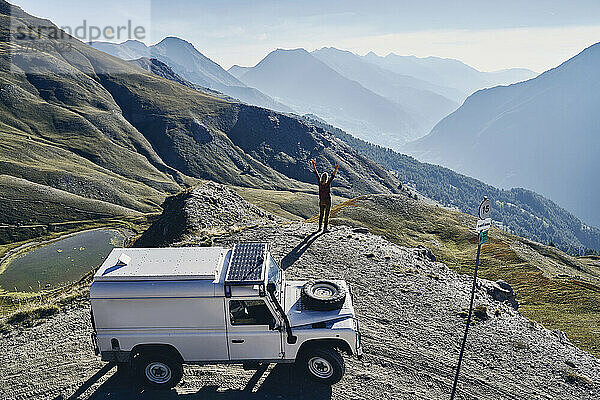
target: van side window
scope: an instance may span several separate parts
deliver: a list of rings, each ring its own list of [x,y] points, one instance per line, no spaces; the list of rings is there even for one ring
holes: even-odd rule
[[[229,306],[231,325],[270,325],[273,323],[274,319],[270,311],[263,300],[230,300]]]

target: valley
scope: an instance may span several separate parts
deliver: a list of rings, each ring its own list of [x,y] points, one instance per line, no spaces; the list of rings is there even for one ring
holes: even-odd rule
[[[404,150],[421,160],[443,165],[456,171],[479,179],[501,188],[521,187],[528,188],[548,197],[592,226],[599,226],[600,216],[593,200],[598,197],[598,188],[596,184],[595,167],[600,149],[600,141],[597,134],[600,122],[596,108],[600,100],[598,86],[598,63],[600,59],[600,43],[587,48],[555,68],[551,69],[528,81],[478,91],[469,97],[460,108],[440,121],[428,135],[408,145]]]

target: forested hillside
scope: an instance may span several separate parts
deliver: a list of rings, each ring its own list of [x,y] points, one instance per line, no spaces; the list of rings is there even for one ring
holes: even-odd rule
[[[441,166],[419,162],[414,158],[377,145],[372,144],[356,138],[337,128],[306,116],[305,119],[318,126],[329,131],[368,158],[395,172],[401,182],[412,186],[422,194],[448,207],[452,207],[469,214],[475,214],[483,196],[488,196],[493,202],[492,217],[497,224],[510,232],[547,244],[551,243],[571,254],[593,253],[600,250],[600,230],[586,225],[576,217],[550,200],[532,191],[520,188],[515,188],[508,190],[499,189]]]

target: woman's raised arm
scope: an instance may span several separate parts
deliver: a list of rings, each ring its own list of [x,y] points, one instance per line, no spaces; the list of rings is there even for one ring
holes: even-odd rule
[[[314,172],[317,178],[317,181],[320,182],[320,177],[317,169],[316,166],[315,160],[314,159],[312,160],[311,161],[313,169]]]
[[[336,175],[338,170],[338,169],[340,165],[339,161],[336,165],[331,177],[329,180],[329,182],[330,184]]]

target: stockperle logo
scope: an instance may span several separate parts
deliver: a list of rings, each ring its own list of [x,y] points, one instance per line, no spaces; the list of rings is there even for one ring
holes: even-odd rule
[[[82,24],[74,27],[68,26],[64,26],[58,27],[52,24],[46,25],[21,25],[16,28],[16,35],[14,36],[17,41],[32,41],[46,39],[62,40],[77,39],[83,41],[91,42],[100,40],[105,41],[144,40],[146,37],[146,28],[141,25],[136,25],[132,20],[128,20],[126,24],[111,26],[113,25],[100,26],[89,24],[87,20],[83,20]]]
[[[21,20],[13,19],[11,23],[10,50],[11,70],[15,73],[33,73],[37,74],[50,73],[55,74],[59,73],[76,74],[73,69],[65,68],[61,69],[51,62],[47,55],[60,59],[62,54],[73,52],[78,46],[79,41],[91,44],[98,41],[118,43],[130,40],[135,40],[144,42],[147,37],[148,27],[137,23],[132,19],[128,19],[119,24],[108,24],[104,25],[94,24],[85,19],[79,24],[58,26],[48,22],[25,23]]]

